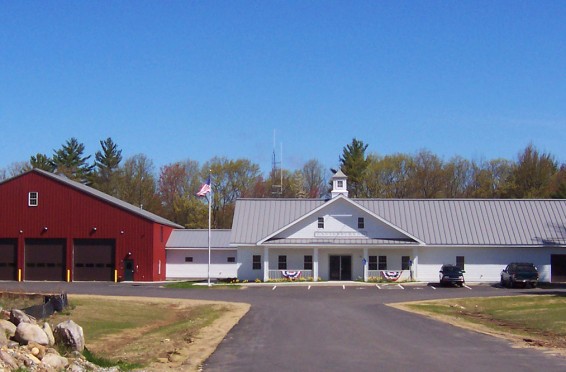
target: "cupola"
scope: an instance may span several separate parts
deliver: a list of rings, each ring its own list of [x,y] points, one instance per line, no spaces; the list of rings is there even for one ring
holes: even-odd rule
[[[347,181],[347,177],[340,169],[333,175],[332,180],[332,188],[331,195],[333,199],[339,195],[343,195],[346,197],[348,197]]]

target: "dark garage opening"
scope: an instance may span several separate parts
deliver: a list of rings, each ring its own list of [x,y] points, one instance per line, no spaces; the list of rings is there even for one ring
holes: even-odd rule
[[[553,254],[551,257],[551,282],[555,283],[556,282],[566,282],[566,255]]]
[[[74,241],[74,281],[114,281],[115,257],[115,241],[111,239],[78,239]]]
[[[65,253],[66,241],[63,239],[26,239],[25,244],[25,280],[65,281]]]
[[[17,239],[0,239],[0,280],[17,280]]]

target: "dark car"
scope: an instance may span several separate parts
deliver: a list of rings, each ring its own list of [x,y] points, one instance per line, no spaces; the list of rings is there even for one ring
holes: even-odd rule
[[[443,286],[447,284],[457,285],[459,286],[463,286],[465,282],[463,274],[466,272],[459,267],[454,265],[445,264],[441,268],[439,272],[439,277],[440,285]]]
[[[512,288],[518,285],[536,287],[539,278],[539,274],[537,269],[533,263],[510,263],[501,273],[501,281],[500,279],[501,286],[504,286]]]

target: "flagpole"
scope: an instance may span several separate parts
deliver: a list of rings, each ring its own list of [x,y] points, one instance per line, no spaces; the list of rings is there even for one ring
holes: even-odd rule
[[[209,194],[208,207],[208,285],[210,288],[211,284],[210,272],[211,258],[211,214],[212,192],[212,186]],[[209,174],[209,180],[210,178],[210,172]],[[209,182],[212,184],[212,181]]]

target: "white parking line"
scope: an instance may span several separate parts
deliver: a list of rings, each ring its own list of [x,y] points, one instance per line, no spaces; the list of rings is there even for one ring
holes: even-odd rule
[[[397,284],[399,288],[404,289],[404,288],[401,284]]]
[[[272,290],[275,290],[277,287],[278,286],[273,286]]]
[[[430,287],[434,290],[436,290],[436,287],[435,287],[431,285]]]
[[[308,290],[312,289],[311,288],[311,285],[308,285]]]
[[[463,287],[468,288],[466,289],[472,290],[472,288],[464,284]]]
[[[381,289],[381,288],[377,283],[376,286],[380,291]]]
[[[345,290],[345,285],[343,285],[343,290]]]

